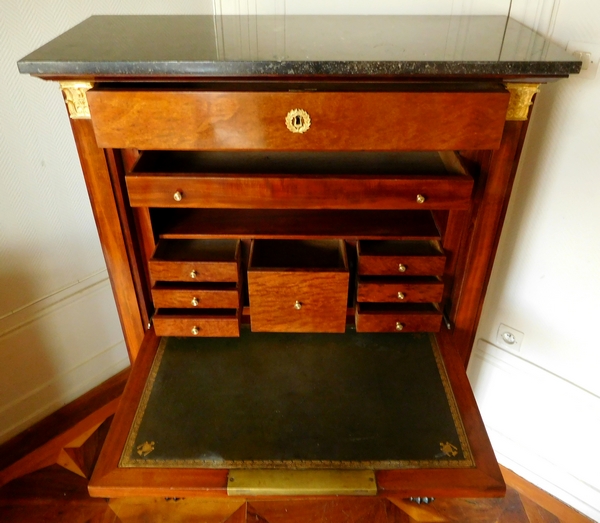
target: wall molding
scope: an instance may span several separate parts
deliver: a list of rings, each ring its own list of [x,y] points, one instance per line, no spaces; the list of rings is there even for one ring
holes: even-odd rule
[[[37,299],[0,317],[0,338],[1,338],[37,319],[52,312],[54,308],[68,303],[83,293],[92,291],[98,286],[109,284],[107,269],[103,269],[75,282],[52,293]]]
[[[106,270],[102,270],[38,300],[32,302],[0,318],[0,353],[2,365],[0,369],[0,443],[9,439],[128,366],[129,361]]]
[[[96,386],[110,378],[129,366],[129,359],[122,354],[126,353],[125,342],[121,341],[78,366],[56,375],[50,380],[12,402],[0,408],[0,443],[7,441],[70,402],[75,400]]]
[[[468,372],[487,429],[499,462],[530,482],[595,520],[600,520],[600,483],[597,472],[600,468],[600,458],[597,452],[597,437],[600,432],[600,418],[593,414],[600,412],[600,397],[526,360],[518,355],[499,348],[483,339],[478,339]]]

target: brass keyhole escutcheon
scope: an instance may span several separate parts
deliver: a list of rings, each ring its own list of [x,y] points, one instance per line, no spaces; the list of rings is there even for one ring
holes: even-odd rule
[[[197,307],[199,304],[199,300],[195,297],[193,297],[191,301],[192,306]]]
[[[287,113],[285,120],[287,128],[293,133],[301,134],[306,132],[311,126],[311,121],[310,117],[307,112],[301,109],[293,109]]]

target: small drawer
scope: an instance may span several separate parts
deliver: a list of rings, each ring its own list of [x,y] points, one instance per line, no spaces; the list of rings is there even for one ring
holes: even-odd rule
[[[149,271],[153,281],[206,282],[238,282],[239,278],[240,248],[240,240],[166,240],[162,239],[159,243],[152,257],[149,261]]]
[[[126,180],[130,204],[134,207],[169,207],[182,208],[279,209],[284,208],[307,209],[343,209],[349,206],[354,209],[469,209],[474,180],[455,152],[391,152],[386,153],[360,152],[262,152],[168,151],[145,151]]]
[[[432,304],[368,304],[358,303],[356,307],[356,332],[436,332],[440,330],[442,315],[438,308]]]
[[[154,328],[157,336],[198,337],[238,337],[240,333],[240,316],[239,309],[207,309],[200,311],[169,309],[159,309],[153,317]]]
[[[442,281],[436,277],[408,277],[404,278],[384,277],[374,277],[364,276],[358,279],[357,302],[378,302],[401,303],[436,303],[442,300],[444,286]]]
[[[86,93],[97,143],[101,148],[136,148],[142,150],[348,150],[425,150],[498,149],[505,122],[510,93],[504,89],[479,91],[467,88],[462,92],[447,90],[416,92],[409,88],[403,92],[292,92],[169,90],[102,89],[93,88]]]
[[[175,308],[210,309],[214,308],[235,309],[240,306],[240,298],[238,285],[235,283],[214,283],[192,284],[159,282],[154,285],[152,289],[152,296],[154,304],[156,308]]]
[[[251,326],[253,331],[292,332],[345,332],[346,320],[349,278],[348,265],[344,242],[340,240],[317,240],[313,241],[291,240],[257,240],[252,243],[248,274]]]
[[[358,262],[358,274],[363,275],[388,276],[414,276],[429,275],[434,276],[443,274],[445,266],[446,258],[437,241],[394,241],[364,240],[357,242]]]

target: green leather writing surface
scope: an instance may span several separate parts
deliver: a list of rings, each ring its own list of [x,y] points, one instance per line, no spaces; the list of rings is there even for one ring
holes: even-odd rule
[[[443,364],[433,337],[426,334],[365,334],[349,331],[345,334],[307,334],[253,333],[243,329],[240,338],[164,338],[158,352],[120,462],[121,467],[284,468],[370,468],[379,469],[425,467],[473,467],[473,460]]]

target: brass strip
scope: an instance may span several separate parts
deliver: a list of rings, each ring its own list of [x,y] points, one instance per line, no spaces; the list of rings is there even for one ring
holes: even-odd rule
[[[532,104],[532,99],[535,94],[539,92],[539,88],[540,84],[510,83],[505,83],[506,88],[510,94],[510,98],[506,118],[507,121],[526,121],[528,118],[529,109]]]
[[[338,495],[373,496],[377,494],[377,486],[374,471],[370,470],[271,470],[254,469],[256,470],[238,469],[240,470],[230,470],[227,485],[227,492],[229,496],[292,495]]]
[[[89,119],[91,118],[86,92],[93,87],[93,83],[89,82],[73,81],[67,81],[63,82],[60,82],[60,87],[63,93],[64,97],[69,113],[71,119]]]

